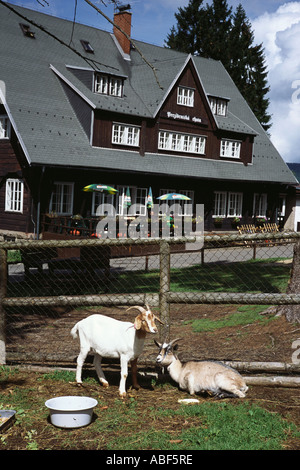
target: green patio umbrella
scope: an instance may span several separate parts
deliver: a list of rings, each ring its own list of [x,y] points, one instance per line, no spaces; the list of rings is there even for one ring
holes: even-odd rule
[[[114,194],[118,192],[118,190],[112,187],[105,184],[91,184],[89,185],[84,187],[83,190],[83,191],[88,192],[92,192],[94,191],[99,192],[103,192],[109,194]]]
[[[126,192],[126,193],[124,197],[123,205],[124,207],[128,207],[131,206],[131,199],[130,190],[128,186]]]
[[[156,198],[158,199],[161,200],[191,200],[191,198],[182,194],[176,193],[169,193],[162,195]]]
[[[146,208],[152,208],[153,206],[153,202],[152,189],[150,186],[148,193],[146,206],[148,207]]]

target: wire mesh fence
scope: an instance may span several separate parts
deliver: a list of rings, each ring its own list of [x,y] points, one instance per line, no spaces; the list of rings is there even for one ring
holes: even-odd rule
[[[149,304],[160,316],[164,323],[160,331],[161,338],[175,335],[180,325],[209,315],[210,309],[202,310],[202,305],[220,306],[220,313],[224,318],[224,327],[230,326],[232,319],[225,305],[252,305],[269,306],[283,304],[300,304],[300,295],[286,295],[290,276],[295,242],[300,238],[298,233],[205,236],[201,247],[195,238],[184,238],[120,240],[63,240],[4,242],[0,243],[1,301],[0,339],[5,349],[4,353],[6,362],[54,363],[73,364],[78,352],[78,344],[70,337],[70,330],[77,321],[95,312],[110,315],[120,320],[133,321],[135,314],[134,310],[127,311],[129,306]],[[153,339],[149,338],[149,353],[144,362],[153,362]],[[234,358],[241,361],[243,355],[236,354]]]

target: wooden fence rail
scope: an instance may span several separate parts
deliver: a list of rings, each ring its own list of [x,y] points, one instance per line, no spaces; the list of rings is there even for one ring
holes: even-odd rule
[[[13,242],[0,242],[0,364],[6,364],[5,339],[5,323],[6,309],[13,306],[65,306],[122,305],[145,305],[146,303],[155,307],[159,307],[161,318],[164,323],[160,332],[161,339],[169,337],[170,325],[170,303],[187,303],[246,304],[259,304],[263,305],[270,304],[300,304],[300,294],[258,294],[240,293],[170,292],[170,246],[178,244],[197,243],[202,243],[204,248],[213,246],[217,248],[235,246],[246,241],[259,241],[269,239],[274,241],[289,242],[297,241],[300,237],[300,233],[292,232],[280,233],[264,233],[240,235],[215,235],[200,237],[195,236],[190,237],[159,239],[111,239],[91,240],[87,239],[73,240],[24,240]],[[160,285],[158,294],[145,294],[133,293],[128,296],[121,294],[75,295],[70,296],[66,295],[39,297],[7,297],[7,250],[62,248],[87,247],[104,246],[149,245],[155,245],[159,246],[160,268]]]

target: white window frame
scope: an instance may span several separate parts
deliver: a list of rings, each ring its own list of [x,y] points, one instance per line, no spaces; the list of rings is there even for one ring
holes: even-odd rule
[[[179,152],[190,153],[201,155],[205,155],[206,142],[207,138],[206,136],[197,135],[191,134],[186,134],[176,133],[165,130],[160,130],[158,140],[158,150],[167,150]]]
[[[254,193],[253,202],[253,217],[266,217],[267,209],[267,193]]]
[[[146,207],[147,200],[148,190],[147,188],[143,188],[137,187],[134,192],[135,192],[134,196],[135,202],[136,214],[138,214],[142,216],[146,215],[147,211],[147,205]]]
[[[10,122],[7,115],[0,115],[0,139],[8,139],[10,138],[11,128]]]
[[[227,203],[227,217],[242,217],[243,196],[243,193],[237,192],[228,192]]]
[[[239,192],[215,191],[214,194],[214,209],[213,218],[221,217],[222,218],[238,217],[242,217],[243,197],[243,193]]]
[[[95,77],[94,89],[95,93],[108,95],[118,97],[122,97],[123,95],[123,79],[118,77],[111,77],[107,75],[103,74],[96,74]]]
[[[180,86],[179,86],[177,90],[177,104],[190,107],[194,107],[194,100],[195,90],[191,88]]]
[[[215,115],[226,117],[227,113],[227,107],[228,105],[227,100],[215,97],[209,97],[210,106],[213,113]]]
[[[91,212],[92,216],[101,216],[105,215],[106,210],[110,216],[114,215],[113,207],[114,201],[114,195],[112,194],[107,194],[103,192],[99,192],[95,191],[92,194],[92,208]],[[108,212],[107,209],[111,209]],[[98,209],[99,206],[99,211]]]
[[[24,189],[24,183],[22,179],[16,179],[10,178],[6,180],[5,201],[5,212],[23,213]]]
[[[108,94],[109,87],[109,83],[108,76],[104,75],[96,75],[95,80],[95,93],[104,94]]]
[[[130,146],[138,147],[140,138],[140,127],[125,124],[117,123],[113,123],[112,130],[112,143],[114,144]]]
[[[164,209],[168,206],[170,206],[179,201],[165,200],[159,200],[160,211],[159,212],[163,215],[165,215]],[[172,188],[163,188],[159,190],[159,196],[170,193],[174,193],[177,192],[176,189]],[[167,210],[166,212],[168,212]]]
[[[222,139],[221,141],[220,148],[220,157],[227,158],[240,159],[241,143],[241,141],[238,141],[226,139]]]
[[[127,186],[117,186],[118,194],[117,200],[116,203],[116,211],[117,215],[123,215],[124,213],[124,205],[127,188],[128,187],[129,187],[130,194],[131,196],[131,187]]]
[[[111,77],[110,76],[109,83],[109,95],[118,97],[122,97],[123,84],[123,80],[119,78]]]
[[[175,150],[176,146],[176,142],[175,141],[173,145],[173,140],[172,135],[170,132],[164,131],[160,131],[159,133],[158,148],[161,149],[168,149],[171,147],[172,150]]]
[[[130,215],[136,215],[145,216],[147,213],[147,205],[146,207],[147,201],[148,189],[134,186],[117,186],[118,192],[118,196],[116,199],[116,209],[117,215],[124,215],[124,201],[128,187],[130,191],[131,202],[130,211]]]
[[[194,195],[194,191],[190,190],[180,190],[179,193],[184,195],[190,198],[192,200],[188,201],[189,200],[183,201],[175,201],[177,202],[181,205],[182,211],[182,215],[185,216],[192,216],[193,214],[193,207]]]
[[[214,194],[214,212],[213,217],[220,217],[225,218],[227,215],[227,210],[226,212],[227,204],[227,192],[225,191],[215,191]]]
[[[59,182],[54,182],[55,189],[52,191],[50,201],[49,208],[49,212],[64,216],[72,215],[73,213],[74,186],[74,182]],[[56,192],[57,196],[57,201],[54,202],[54,190],[59,190]],[[70,200],[65,201],[65,196]]]

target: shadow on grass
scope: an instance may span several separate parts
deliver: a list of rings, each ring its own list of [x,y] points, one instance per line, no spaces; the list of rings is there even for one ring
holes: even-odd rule
[[[170,273],[171,291],[176,292],[251,292],[276,293],[285,292],[290,275],[290,267],[286,264],[263,260],[252,260],[243,262],[227,263],[228,262],[210,263],[179,268],[172,268]],[[74,275],[65,273],[63,277],[32,275],[21,282],[10,282],[8,286],[8,297],[75,295],[110,293],[158,293],[160,286],[160,270],[147,271],[132,271],[128,270],[118,271],[111,270],[109,281],[103,272],[100,276],[87,276],[82,274]]]
[[[202,265],[197,265],[190,267],[171,269],[171,291],[176,292],[253,292],[276,293],[285,292],[287,287],[290,275],[290,267],[284,264],[264,261],[247,261],[249,262],[231,263],[214,263]],[[130,272],[124,272],[115,276],[111,285],[109,291],[113,293],[119,293],[140,292],[151,293],[159,291],[159,270],[148,272],[141,271]]]

